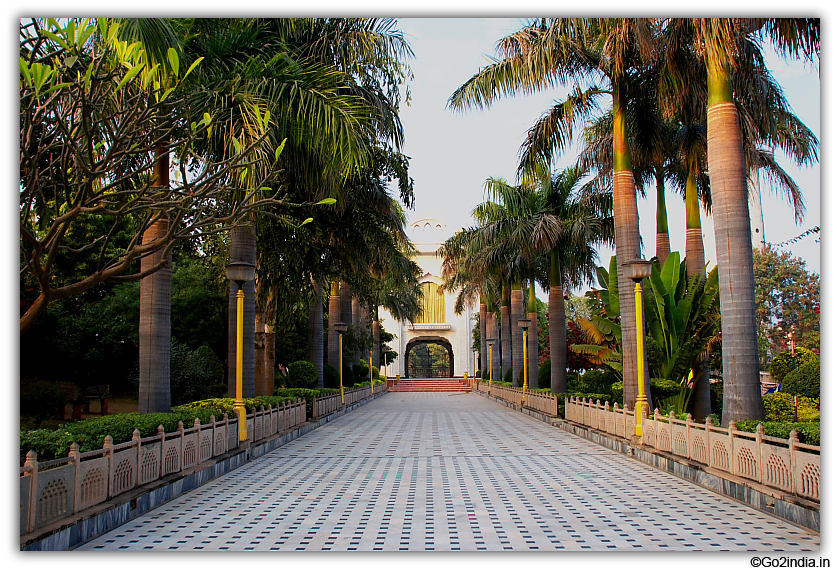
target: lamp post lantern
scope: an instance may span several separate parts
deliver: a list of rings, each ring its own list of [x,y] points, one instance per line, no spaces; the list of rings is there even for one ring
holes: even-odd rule
[[[643,316],[642,281],[652,275],[652,265],[649,260],[639,259],[632,259],[622,264],[627,270],[628,277],[635,282],[636,325],[637,347],[638,391],[635,404],[635,412],[636,420],[635,435],[639,437],[643,436],[643,420],[647,415],[649,406],[644,387],[644,359],[645,353]]]
[[[226,268],[226,275],[227,279],[236,283],[237,287],[237,330],[236,375],[236,390],[234,404],[234,411],[237,415],[239,428],[239,442],[247,440],[246,413],[243,396],[243,369],[244,307],[244,292],[242,288],[245,282],[253,281],[256,276],[256,265],[243,260],[231,261]]]
[[[531,319],[523,319],[518,319],[518,324],[523,331],[523,349],[524,355],[523,378],[522,406],[525,404],[526,394],[528,387],[528,363],[527,340],[527,331],[531,324]]]
[[[348,330],[348,325],[343,322],[338,322],[333,325],[335,330],[339,335],[339,363],[340,385],[340,389],[342,406],[345,406],[345,401],[343,383],[343,333]]]

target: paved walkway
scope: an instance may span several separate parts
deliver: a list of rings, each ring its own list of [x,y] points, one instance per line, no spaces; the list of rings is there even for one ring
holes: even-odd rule
[[[818,550],[818,536],[473,394],[391,393],[82,546],[80,550],[281,550],[336,551],[513,550],[779,551]]]

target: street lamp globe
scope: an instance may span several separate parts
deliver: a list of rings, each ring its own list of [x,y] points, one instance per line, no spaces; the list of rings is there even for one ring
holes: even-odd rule
[[[253,281],[256,276],[256,266],[252,263],[242,260],[234,260],[226,266],[226,276],[228,280],[235,282],[240,290],[245,282]]]
[[[652,261],[639,258],[629,260],[622,264],[622,266],[626,267],[627,271],[626,275],[632,280],[637,283],[651,276],[652,272]]]

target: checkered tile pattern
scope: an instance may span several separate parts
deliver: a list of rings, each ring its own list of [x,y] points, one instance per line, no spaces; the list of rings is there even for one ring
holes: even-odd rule
[[[459,551],[609,551],[794,551],[819,549],[819,536],[473,394],[400,393],[387,395],[86,544],[79,550],[108,550]]]

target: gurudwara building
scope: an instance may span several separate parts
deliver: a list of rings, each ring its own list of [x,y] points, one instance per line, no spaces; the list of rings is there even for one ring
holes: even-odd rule
[[[397,321],[384,309],[380,309],[381,326],[396,337],[389,345],[398,355],[396,360],[386,368],[385,372],[390,377],[397,375],[404,378],[439,377],[462,376],[465,372],[473,375],[476,368],[476,354],[472,349],[472,339],[473,315],[478,312],[477,302],[466,304],[463,314],[457,315],[454,310],[456,295],[443,292],[441,273],[442,260],[436,253],[441,244],[452,235],[445,223],[431,217],[423,217],[409,224],[408,235],[419,252],[415,260],[423,272],[420,281],[423,291],[423,313],[415,322]]]

